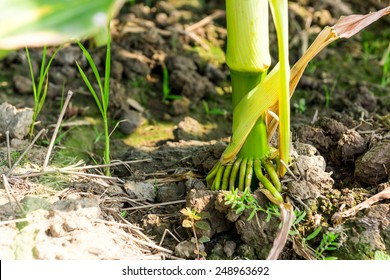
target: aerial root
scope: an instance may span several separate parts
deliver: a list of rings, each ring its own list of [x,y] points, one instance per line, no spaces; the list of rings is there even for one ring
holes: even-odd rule
[[[268,159],[250,158],[238,158],[226,165],[223,165],[219,162],[215,165],[206,178],[208,184],[212,190],[229,190],[231,191],[237,189],[240,191],[244,191],[245,189],[250,188],[255,176],[259,182],[260,187],[265,189],[269,195],[272,195],[274,201],[282,202],[283,200],[281,193],[282,188],[277,173],[277,168],[278,166]]]

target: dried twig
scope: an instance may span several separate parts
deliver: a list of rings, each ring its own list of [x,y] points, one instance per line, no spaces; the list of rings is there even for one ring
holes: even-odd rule
[[[286,163],[282,160],[280,160],[280,162],[286,169],[290,176],[291,175],[294,179],[294,180],[298,182],[299,181],[298,179],[294,174]]]
[[[37,220],[41,220],[45,219],[41,217],[36,217],[32,218],[33,217],[29,218],[25,218],[15,219],[7,221],[0,221],[0,226],[2,226],[15,223],[24,222],[35,221]]]
[[[136,210],[148,208],[163,206],[177,204],[184,203],[187,201],[185,200],[179,200],[175,201],[167,202],[153,204],[138,206],[126,208],[122,208],[122,210]]]
[[[44,161],[42,168],[42,170],[43,172],[46,168],[48,164],[51,153],[53,149],[54,143],[58,133],[63,117],[68,106],[70,100],[73,94],[73,92],[69,90],[68,92],[64,103],[54,131],[49,145],[45,160]]]
[[[24,211],[24,210],[22,206],[17,199],[14,194],[12,190],[12,189],[9,184],[8,179],[4,174],[2,174],[3,182],[3,184],[5,188],[7,195],[11,206],[12,208],[12,203],[11,196],[12,196],[16,203],[18,207],[22,214]]]
[[[368,208],[373,204],[382,200],[386,199],[390,199],[390,187],[387,187],[382,191],[369,198],[363,202],[351,208],[350,209],[340,213],[335,213],[332,217],[332,221],[334,224],[338,224],[342,223],[343,219],[356,215],[358,211]]]
[[[6,176],[9,177],[10,177],[11,173],[13,170],[19,163],[27,153],[33,146],[35,143],[39,138],[42,134],[47,132],[47,129],[42,129],[35,137],[30,144],[23,152],[20,156],[12,166],[8,172],[7,172]]]
[[[4,133],[6,134],[6,138],[7,152],[8,167],[11,168],[12,166],[11,158],[10,145],[9,131],[8,130]]]
[[[130,234],[118,229],[113,227],[112,230],[120,234],[137,243],[141,245],[143,245],[159,251],[164,252],[169,254],[173,254],[173,251],[170,250],[157,245],[152,242],[149,242],[142,240],[139,239]]]
[[[186,33],[187,32],[191,32],[210,23],[211,22],[215,19],[222,17],[225,15],[225,11],[221,10],[217,10],[212,14],[207,16],[198,22],[195,23],[185,28]]]
[[[162,237],[159,243],[159,246],[161,246],[164,240],[167,233],[169,233],[179,244],[180,242],[180,241],[169,229],[165,229]]]

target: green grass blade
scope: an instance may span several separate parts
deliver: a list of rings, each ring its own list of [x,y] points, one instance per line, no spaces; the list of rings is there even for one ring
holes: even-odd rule
[[[322,228],[322,226],[320,226],[316,228],[310,235],[305,238],[306,240],[307,241],[308,241],[314,238],[321,232]]]
[[[278,46],[280,69],[280,81],[281,85],[279,95],[279,154],[281,161],[282,159],[287,165],[289,161],[290,133],[290,105],[289,86],[290,78],[289,55],[288,28],[288,5],[287,0],[271,0],[270,3],[271,10],[273,14],[275,26],[277,32]],[[282,165],[280,167],[280,175],[283,176],[287,169]]]
[[[43,83],[45,80],[45,78],[48,74],[51,64],[59,50],[62,48],[60,47],[56,49],[56,50],[50,59],[47,65],[44,64],[46,63],[47,49],[45,45],[44,47],[41,66],[40,72],[40,74],[37,92],[39,98],[38,99],[40,100],[42,98],[41,95],[43,84]]]
[[[108,29],[107,43],[106,56],[105,72],[104,83],[104,94],[102,98],[104,100],[103,105],[105,112],[107,112],[108,105],[109,103],[110,83],[110,77],[111,57],[111,35],[109,31],[109,26]]]
[[[46,97],[48,88],[48,75],[46,75],[46,79],[45,79],[46,81],[44,89],[42,95],[40,96],[37,108],[37,110],[36,114],[38,115],[43,107]]]
[[[35,81],[33,70],[32,64],[29,52],[27,47],[25,48],[26,52],[27,59],[29,66],[29,67],[31,78],[33,90],[35,103],[37,103],[37,91]]]
[[[97,94],[96,93],[87,77],[84,72],[76,60],[76,64],[81,75],[84,81],[92,95],[102,115],[105,115],[103,110],[102,105]]]
[[[103,96],[104,91],[101,83],[101,78],[96,66],[96,65],[93,60],[93,59],[90,54],[83,45],[79,42],[77,42],[87,60],[94,74],[99,87],[100,92]]]

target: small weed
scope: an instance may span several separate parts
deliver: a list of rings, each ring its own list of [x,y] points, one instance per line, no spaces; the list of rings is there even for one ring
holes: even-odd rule
[[[306,102],[305,98],[300,98],[298,101],[293,104],[293,106],[295,109],[296,113],[300,113],[301,114],[305,113],[306,109]]]
[[[306,247],[315,253],[316,258],[320,260],[334,260],[338,258],[334,257],[329,257],[325,255],[326,252],[335,250],[341,245],[336,241],[340,235],[328,231],[323,234],[321,242],[316,249],[312,249],[307,242],[313,239],[322,231],[322,226],[318,227],[310,234],[306,237],[302,237],[298,229],[298,224],[302,222],[306,216],[307,212],[303,211],[293,210],[296,218],[288,235],[294,236],[294,235],[298,236],[301,241],[303,246]],[[244,193],[238,194],[237,189],[225,195],[225,204],[230,205],[232,209],[236,209],[236,214],[239,214],[246,210],[250,210],[251,212],[247,220],[250,221],[255,215],[258,210],[267,214],[266,222],[269,222],[272,216],[280,217],[280,213],[278,207],[273,204],[269,204],[264,208],[260,206],[255,198],[251,194],[249,189],[245,189]],[[281,223],[278,227],[282,227]]]
[[[103,120],[104,128],[105,145],[104,154],[104,163],[109,165],[110,161],[110,137],[108,123],[108,111],[110,88],[110,81],[111,59],[110,49],[111,41],[111,35],[108,33],[107,40],[106,59],[104,81],[104,86],[101,82],[101,77],[93,60],[90,54],[80,42],[77,42],[87,60],[95,76],[96,81],[99,87],[100,94],[98,95],[87,77],[85,73],[80,66],[76,60],[76,64],[81,75],[90,92],[91,93],[100,112]],[[106,175],[110,175],[110,170],[108,166],[105,171]]]
[[[182,226],[186,228],[190,228],[191,229],[194,236],[191,240],[194,244],[195,244],[196,248],[194,252],[197,256],[197,259],[205,258],[208,254],[204,251],[199,249],[199,244],[205,243],[210,241],[208,237],[204,236],[198,238],[196,231],[196,229],[198,229],[206,231],[210,230],[210,225],[206,222],[201,220],[208,217],[208,213],[197,213],[195,209],[185,208],[181,210],[180,211],[185,217],[183,221],[182,222]]]
[[[328,110],[330,108],[330,104],[333,98],[333,93],[337,83],[337,80],[335,80],[330,89],[327,85],[323,85],[323,87],[325,94],[325,106]]]
[[[124,218],[127,216],[127,211],[125,210],[123,211],[121,211],[120,215],[123,219]]]
[[[41,110],[45,102],[47,92],[48,88],[48,72],[50,68],[51,64],[53,60],[60,48],[57,49],[52,56],[46,66],[46,62],[47,48],[48,47],[44,46],[43,51],[41,64],[38,83],[36,82],[33,71],[32,62],[30,56],[29,51],[27,47],[25,49],[30,72],[33,90],[34,98],[34,106],[32,123],[30,129],[30,137],[32,136],[34,129],[35,124],[37,117]]]
[[[390,82],[390,46],[386,51],[384,55],[382,73],[381,85],[382,87],[386,87]]]
[[[375,251],[375,254],[374,259],[377,260],[390,260],[390,256],[384,252],[380,251]]]
[[[167,67],[163,64],[162,66],[163,72],[163,86],[162,91],[163,89],[163,95],[162,102],[165,103],[169,100],[176,100],[181,98],[181,96],[177,95],[172,95],[171,92],[169,84],[169,75]]]
[[[246,210],[251,210],[251,212],[248,218],[248,221],[252,219],[256,213],[258,211],[267,212],[267,210],[266,210],[259,205],[257,201],[251,194],[249,188],[246,188],[244,192],[240,195],[239,196],[238,189],[236,189],[225,195],[225,205],[229,205],[233,208],[231,209],[236,209],[236,214],[240,214]]]
[[[323,233],[321,242],[319,246],[315,250],[317,258],[323,260],[335,260],[338,258],[336,257],[325,257],[324,252],[337,250],[340,246],[340,245],[336,240],[338,239],[339,235],[332,232],[327,231],[326,233]]]
[[[203,100],[202,101],[203,105],[206,115],[210,116],[211,115],[217,115],[226,116],[227,113],[226,110],[224,110],[214,106],[215,107],[210,108],[207,101]]]

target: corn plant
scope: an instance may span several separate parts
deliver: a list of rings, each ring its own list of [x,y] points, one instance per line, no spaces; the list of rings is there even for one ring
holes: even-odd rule
[[[34,106],[32,123],[30,129],[30,138],[32,135],[34,130],[35,124],[37,117],[41,110],[43,106],[45,101],[48,88],[48,73],[52,62],[54,58],[59,50],[59,48],[55,51],[46,65],[46,59],[47,49],[44,45],[40,70],[39,75],[38,84],[35,79],[31,60],[28,48],[25,49],[31,77],[33,93],[34,97]]]
[[[93,59],[90,54],[83,45],[79,41],[78,44],[87,60],[94,74],[96,81],[98,85],[99,92],[97,93],[83,70],[76,60],[76,64],[81,75],[85,83],[93,97],[102,117],[104,128],[105,145],[104,152],[104,163],[109,165],[110,161],[110,138],[108,116],[108,109],[110,89],[110,76],[111,58],[110,49],[111,41],[111,37],[109,33],[107,38],[106,56],[105,67],[104,82],[104,86],[101,81],[101,77],[98,71]],[[109,167],[107,167],[106,172],[107,176],[110,174]]]
[[[226,8],[228,39],[226,61],[231,71],[233,114],[233,136],[232,141],[219,162],[206,178],[212,189],[232,190],[236,188],[243,190],[251,187],[254,176],[273,194],[276,200],[283,201],[280,194],[281,186],[277,172],[284,174],[284,167],[279,165],[278,156],[287,164],[289,153],[289,71],[287,33],[288,29],[287,12],[287,1],[270,1],[271,9],[274,17],[278,40],[279,58],[279,74],[278,81],[274,81],[273,85],[279,89],[275,98],[279,101],[279,109],[281,113],[280,128],[280,144],[279,153],[275,153],[268,143],[267,136],[267,114],[266,110],[254,118],[252,124],[245,116],[252,115],[259,104],[263,103],[265,108],[269,107],[273,104],[267,104],[267,100],[257,100],[244,108],[241,104],[246,103],[246,101],[260,85],[264,85],[268,78],[267,72],[271,62],[268,43],[268,1],[248,1],[226,0]],[[241,129],[243,124],[246,129]]]
[[[349,38],[383,16],[390,13],[390,6],[379,11],[365,15],[353,15],[340,18],[336,25],[324,29],[318,36],[302,57],[301,57],[290,70],[288,55],[288,5],[287,0],[226,0],[226,11],[228,38],[226,60],[231,73],[233,113],[232,136],[229,144],[223,153],[220,159],[208,174],[206,180],[212,190],[243,190],[248,189],[259,184],[261,190],[271,202],[279,206],[282,223],[282,227],[275,240],[267,259],[277,259],[285,244],[291,227],[295,219],[292,207],[289,203],[285,203],[281,194],[282,189],[279,177],[284,176],[289,160],[290,134],[290,99],[308,63],[324,48],[332,42],[340,38]],[[270,65],[268,25],[268,2],[273,16],[277,34],[279,61],[273,69],[267,74]],[[279,146],[277,151],[270,146],[269,141],[279,125]]]
[[[254,182],[258,181],[269,199],[277,204],[283,203],[279,178],[285,174],[286,170],[284,165],[289,163],[290,131],[290,108],[289,101],[308,63],[323,49],[332,42],[340,38],[349,38],[383,16],[390,13],[390,7],[365,15],[353,15],[340,18],[336,25],[324,29],[318,36],[306,52],[295,64],[290,70],[288,60],[288,27],[287,0],[226,0],[226,10],[228,37],[226,60],[231,72],[233,112],[232,137],[228,146],[217,163],[205,179],[213,190],[231,190],[236,188],[243,190],[250,187]],[[268,1],[271,8],[276,28],[278,43],[279,63],[267,74],[270,63],[270,57],[268,48]],[[279,125],[279,147],[277,152],[268,144],[276,129]]]

